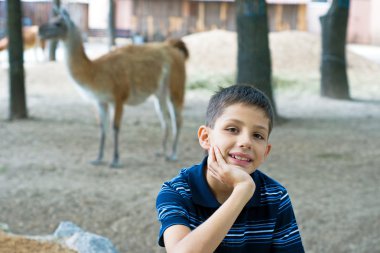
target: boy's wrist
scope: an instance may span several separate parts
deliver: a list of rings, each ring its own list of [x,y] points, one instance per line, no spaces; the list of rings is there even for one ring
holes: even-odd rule
[[[256,186],[253,180],[250,182],[241,182],[234,186],[234,188],[232,194],[236,193],[236,194],[244,199],[244,201],[248,202],[252,197],[255,191],[256,187]]]

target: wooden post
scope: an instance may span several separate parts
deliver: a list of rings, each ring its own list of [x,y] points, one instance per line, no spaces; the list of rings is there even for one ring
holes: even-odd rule
[[[169,16],[169,32],[172,33],[180,31],[182,26],[182,18],[178,17],[171,16],[170,18]]]
[[[200,2],[198,6],[198,17],[197,21],[196,28],[198,32],[206,30],[205,29],[205,4]]]
[[[276,4],[275,9],[275,31],[281,31],[283,30],[283,26],[282,22],[283,18],[283,5],[281,4]]]
[[[306,4],[300,4],[299,6],[298,4],[297,19],[297,30],[302,31],[306,31],[307,29],[306,14],[307,16]]]
[[[227,2],[222,2],[220,8],[220,15],[219,19],[220,17],[221,27],[224,29],[226,29],[227,23],[226,25],[227,21],[228,6]]]
[[[131,27],[132,31],[136,32],[138,28],[138,19],[136,15],[133,15],[131,18]]]
[[[182,16],[185,17],[189,17],[190,15],[190,5],[189,1],[184,1],[182,7]]]
[[[147,29],[148,41],[152,41],[153,40],[154,32],[154,20],[153,16],[149,15],[148,17],[147,15]]]

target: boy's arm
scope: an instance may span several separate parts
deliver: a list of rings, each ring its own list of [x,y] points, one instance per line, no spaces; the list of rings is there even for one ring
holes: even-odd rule
[[[194,230],[192,232],[188,227],[181,225],[174,225],[165,230],[164,235],[165,246],[168,253],[200,252],[205,253],[210,252],[214,252],[232,226],[234,222],[245,205],[248,202],[249,198],[245,197],[247,190],[242,187],[236,187],[231,195],[215,213],[211,216],[202,224]]]
[[[181,225],[175,225],[170,227],[165,230],[164,235],[165,246],[168,253],[200,252],[205,253],[214,251],[222,241],[230,229],[243,208],[252,196],[255,189],[255,185],[250,175],[239,168],[235,166],[228,165],[224,160],[218,148],[211,148],[208,163],[208,168],[212,176],[233,189],[231,194],[225,202],[202,224],[192,231],[188,227]]]

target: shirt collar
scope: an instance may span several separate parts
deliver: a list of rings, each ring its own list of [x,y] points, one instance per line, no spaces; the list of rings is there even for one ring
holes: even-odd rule
[[[205,207],[216,208],[220,207],[221,204],[217,201],[210,188],[207,182],[204,170],[207,166],[207,155],[201,163],[194,166],[190,168],[189,173],[189,182],[191,189],[192,195],[192,199],[194,203]],[[259,173],[257,170],[251,175],[256,185],[256,189],[252,198],[248,202],[246,206],[249,207],[258,206],[260,203],[260,186]]]

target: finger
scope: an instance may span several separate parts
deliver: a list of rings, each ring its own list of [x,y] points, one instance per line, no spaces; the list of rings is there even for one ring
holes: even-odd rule
[[[215,160],[222,166],[226,164],[226,162],[220,151],[218,147],[215,147],[214,150]]]
[[[216,149],[212,146],[210,146],[210,154],[212,161],[216,161],[215,150]]]
[[[209,169],[210,175],[216,179],[217,180],[224,184],[223,180],[219,173],[214,168],[210,167]]]
[[[213,171],[215,175],[216,174],[219,174],[220,166],[217,161],[216,158],[215,153],[215,149],[214,147],[210,147],[210,154],[208,160],[208,165],[209,169]]]
[[[215,173],[220,174],[220,169],[221,169],[219,164],[215,161],[211,162],[208,162],[208,169],[212,170]]]
[[[212,163],[216,162],[215,156],[213,150],[212,146],[211,146],[208,151],[208,156],[207,163],[209,167]]]

